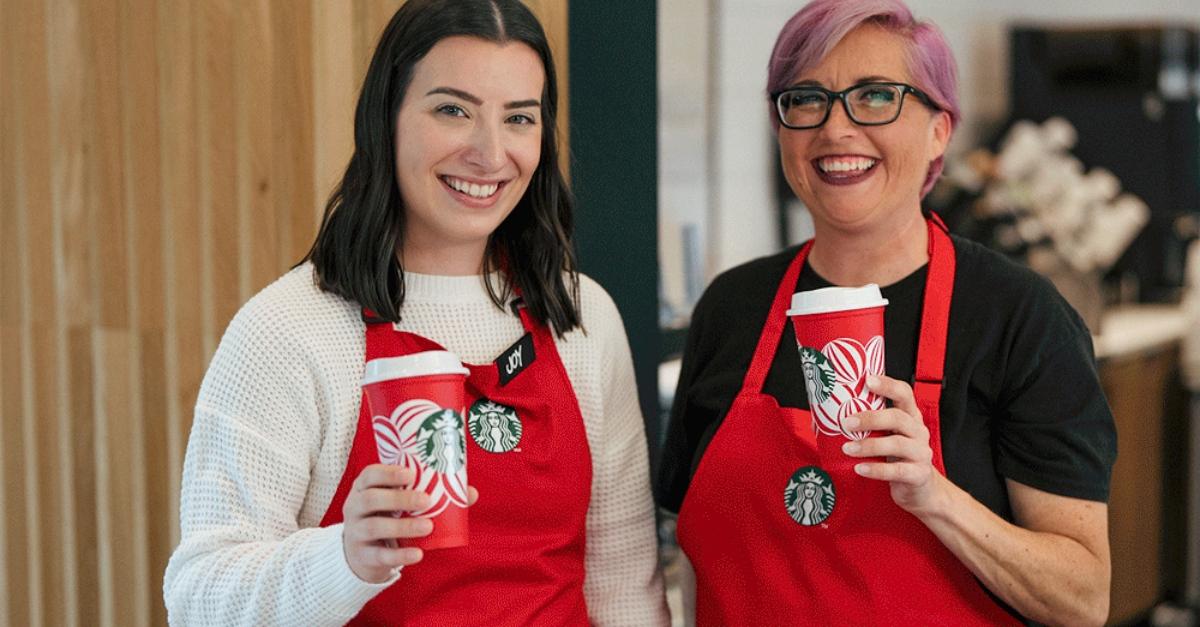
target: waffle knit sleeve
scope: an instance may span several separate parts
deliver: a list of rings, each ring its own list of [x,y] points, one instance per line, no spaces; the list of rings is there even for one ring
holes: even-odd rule
[[[311,471],[322,442],[321,411],[315,390],[320,383],[316,362],[287,331],[286,312],[271,304],[270,289],[249,302],[231,323],[211,363],[199,395],[184,465],[181,500],[181,543],[171,558],[164,579],[164,595],[171,625],[344,625],[368,600],[391,583],[371,584],[359,580],[346,563],[342,543],[342,525],[302,528],[297,519],[308,492]]]
[[[590,345],[595,378],[585,377],[575,385],[584,413],[600,412],[587,421],[592,425],[593,482],[591,504],[587,518],[587,538],[585,595],[593,625],[657,626],[669,623],[658,560],[654,507],[649,484],[648,455],[643,419],[638,400],[630,348],[619,312],[608,294],[591,280],[581,276],[581,296],[586,343]],[[595,384],[596,390],[585,389]]]

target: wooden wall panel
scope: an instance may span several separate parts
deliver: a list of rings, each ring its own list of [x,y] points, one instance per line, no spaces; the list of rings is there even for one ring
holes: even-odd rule
[[[326,201],[353,148],[352,123],[358,89],[380,33],[402,0],[7,0],[0,3],[0,561],[0,625],[163,625],[162,575],[177,540],[180,472],[195,399],[208,362],[229,320],[247,299],[294,264],[309,248]],[[566,0],[531,1],[547,29],[561,72],[566,72]],[[566,122],[565,74],[560,76],[561,124]]]
[[[273,64],[274,76],[271,82],[271,111],[278,130],[274,137],[274,150],[271,155],[271,194],[278,223],[281,267],[290,267],[308,251],[319,223],[320,209],[330,191],[315,186],[314,131],[312,121],[314,117],[314,61],[311,52],[311,34],[313,30],[312,6],[307,3],[295,2],[286,10],[271,10],[272,58],[288,61]],[[243,298],[249,297],[249,284],[243,292]]]
[[[0,42],[5,42],[0,53],[0,482],[0,550],[3,567],[0,571],[0,623],[11,625],[31,625],[34,593],[29,558],[32,553],[27,513],[31,493],[26,484],[28,448],[25,441],[24,324],[28,299],[24,285],[23,237],[26,212],[18,209],[23,203],[23,159],[19,149],[23,137],[20,121],[24,107],[21,98],[23,77],[16,58],[23,47],[16,42],[25,37],[22,20],[14,19],[24,9],[11,3],[0,3]]]
[[[31,491],[27,482],[29,476],[27,462],[25,397],[22,354],[26,336],[23,327],[3,323],[0,327],[0,429],[0,449],[3,453],[2,467],[3,485],[4,569],[3,582],[4,586],[5,614],[0,616],[0,622],[9,625],[32,625],[35,588],[29,560],[33,553],[32,539],[27,513],[31,506]]]
[[[276,218],[276,207],[272,201],[271,161],[274,155],[273,136],[289,132],[281,124],[277,129],[271,105],[271,90],[263,88],[268,78],[268,69],[273,67],[270,10],[267,0],[254,0],[241,2],[234,43],[237,51],[237,69],[236,87],[238,140],[237,149],[238,198],[241,214],[247,218],[241,234],[249,240],[249,255],[243,265],[249,268],[250,289],[255,290],[277,278],[281,269],[280,235]]]
[[[73,489],[74,527],[71,531],[74,545],[68,577],[73,581],[74,609],[77,617],[95,617],[100,615],[100,586],[106,584],[101,578],[100,563],[100,550],[103,545],[101,533],[101,516],[108,508],[99,508],[99,484],[96,469],[96,423],[91,411],[74,412],[68,444],[72,447],[71,475],[74,479]],[[75,353],[68,361],[68,378],[74,386],[73,397],[86,400],[80,407],[91,408],[94,391],[94,366],[91,359],[83,358],[84,354]],[[68,334],[68,345],[74,348],[91,347],[91,331],[85,327],[76,327]]]
[[[31,396],[27,401],[26,430],[33,430],[35,498],[31,499],[30,524],[38,538],[36,557],[32,557],[33,575],[37,585],[33,617],[49,624],[64,624],[71,613],[65,606],[64,547],[63,520],[70,515],[63,507],[63,482],[69,475],[62,461],[62,419],[68,410],[61,401],[66,394],[57,386],[60,329],[66,318],[58,305],[67,294],[78,295],[79,311],[91,313],[91,297],[79,270],[86,262],[86,248],[65,250],[63,240],[65,228],[87,229],[82,219],[81,120],[83,87],[70,83],[79,79],[78,7],[64,0],[56,0],[41,6],[28,6],[30,23],[43,29],[34,38],[22,58],[25,91],[19,96],[29,105],[23,117],[26,203],[29,215],[25,237],[29,292],[33,313],[28,345],[31,382],[25,385]],[[48,68],[67,63],[69,67],[50,74]]]
[[[239,234],[247,229],[238,221],[238,194],[243,183],[238,174],[238,139],[246,130],[237,123],[235,101],[229,88],[234,82],[240,59],[235,59],[234,35],[241,23],[234,20],[234,0],[215,0],[197,4],[198,73],[197,77],[200,197],[200,217],[202,224],[203,256],[212,262],[202,265],[201,272],[204,351],[208,353],[215,349],[216,335],[242,302],[239,276],[241,261]],[[242,94],[244,86],[239,83],[233,94]]]
[[[15,449],[4,449],[8,443],[2,432],[10,427],[4,420],[8,415],[11,400],[6,392],[18,356],[15,350],[20,344],[10,343],[10,329],[14,327],[20,316],[18,309],[20,301],[17,294],[19,274],[16,255],[17,219],[15,204],[7,199],[15,199],[17,192],[15,107],[0,105],[0,457],[0,486],[6,485],[10,472],[15,476],[20,476],[8,468],[12,459],[16,459]],[[6,491],[0,487],[0,564],[8,564],[12,551],[7,512],[10,512]],[[0,57],[0,103],[11,102],[15,97],[11,54]],[[10,616],[8,573],[6,568],[0,568],[0,622],[6,622]],[[10,28],[16,23],[10,15],[10,5],[0,4],[0,41],[15,36]]]
[[[20,288],[21,266],[18,255],[19,245],[18,228],[20,217],[17,207],[20,179],[18,152],[19,125],[17,99],[18,94],[17,83],[18,73],[14,45],[4,50],[10,54],[0,55],[0,325],[17,325],[21,317],[22,300],[19,296]],[[16,12],[12,3],[0,3],[0,41],[13,41],[20,36],[18,21],[11,15]]]
[[[145,501],[141,508],[146,512],[146,559],[150,582],[148,603],[150,607],[151,625],[166,625],[166,610],[161,598],[161,581],[171,551],[178,541],[178,492],[175,488],[180,469],[171,465],[171,458],[167,449],[168,441],[166,420],[168,401],[165,362],[165,339],[163,333],[142,331],[134,358],[138,368],[134,372],[137,397],[134,402],[140,402],[137,413],[142,419],[144,483],[146,487]]]
[[[350,2],[333,3],[322,0],[311,0],[314,27],[311,42],[313,54],[314,92],[314,210],[321,211],[330,191],[340,180],[353,149],[353,118],[358,89],[361,85],[361,79],[356,79],[366,68],[349,71],[355,65],[356,53],[354,21],[354,4]]]

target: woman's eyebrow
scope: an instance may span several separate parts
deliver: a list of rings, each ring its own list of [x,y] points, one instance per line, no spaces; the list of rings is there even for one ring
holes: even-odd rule
[[[450,87],[436,87],[428,91],[426,95],[444,94],[453,96],[467,101],[473,104],[478,105],[482,104],[482,100],[476,96],[462,90]]]
[[[892,78],[880,75],[871,75],[857,78],[852,85],[859,85],[867,83],[880,82],[899,82]],[[807,79],[795,83],[792,87],[823,86],[822,82],[812,79]]]
[[[536,99],[526,99],[528,100],[515,101],[504,104],[506,109],[514,109],[532,107],[540,107],[540,100]]]
[[[476,105],[482,104],[482,99],[468,92],[458,89],[450,87],[436,87],[429,91],[426,95],[444,94],[453,96],[469,102]],[[527,100],[514,101],[504,104],[505,109],[514,109],[530,107],[540,107],[540,99],[525,99]]]

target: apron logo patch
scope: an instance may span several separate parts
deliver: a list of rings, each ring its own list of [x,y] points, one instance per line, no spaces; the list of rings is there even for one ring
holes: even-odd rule
[[[492,453],[505,453],[516,449],[522,437],[523,427],[517,412],[512,408],[481,397],[469,409],[468,426],[471,436],[481,448]]]
[[[829,475],[817,466],[807,466],[797,470],[790,479],[784,493],[784,503],[789,516],[796,522],[805,526],[811,526],[823,523],[832,513],[836,500],[834,485]]]
[[[868,436],[870,431],[848,431],[842,428],[840,420],[863,411],[884,409],[884,400],[865,387],[868,374],[882,374],[884,369],[884,344],[881,336],[874,336],[865,345],[853,338],[839,338],[828,343],[819,351],[811,347],[800,347],[801,364],[815,433],[828,436],[843,436],[852,440],[859,440]]]
[[[465,467],[465,455],[464,420],[458,412],[425,399],[412,399],[401,404],[388,416],[373,416],[372,425],[381,463],[398,465],[415,470],[414,489],[427,492],[433,499],[429,508],[413,515],[428,517],[436,516],[452,503],[460,507],[467,507],[467,485]]]
[[[500,386],[504,386],[535,361],[533,337],[531,333],[526,333],[523,337],[501,354],[495,361],[498,370]]]

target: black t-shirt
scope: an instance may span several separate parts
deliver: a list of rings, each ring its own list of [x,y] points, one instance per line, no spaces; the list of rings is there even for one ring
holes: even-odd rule
[[[1115,425],[1097,377],[1090,333],[1080,318],[1046,279],[969,240],[953,237],[957,264],[950,314],[940,420],[944,461],[947,477],[1005,520],[1012,520],[1004,478],[1055,494],[1105,502],[1116,451]],[[671,419],[657,474],[656,494],[660,505],[677,513],[702,455],[740,389],[776,291],[797,247],[731,269],[713,280],[693,312]],[[923,267],[896,283],[881,289],[889,304],[885,310],[886,375],[912,383],[927,269]],[[763,389],[783,406],[807,409],[807,401],[793,329],[787,324]],[[830,286],[806,264],[797,282],[796,292]]]

